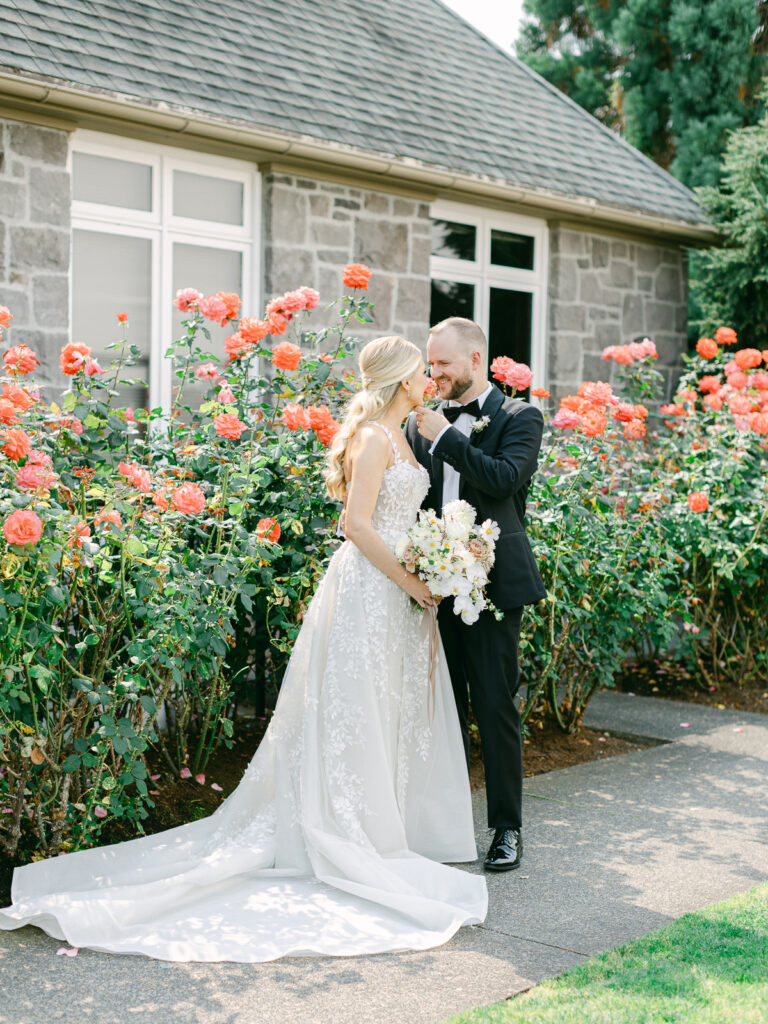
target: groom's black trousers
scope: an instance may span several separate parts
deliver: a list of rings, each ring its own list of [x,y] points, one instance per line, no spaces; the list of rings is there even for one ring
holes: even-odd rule
[[[523,607],[505,610],[503,619],[498,622],[490,611],[483,611],[476,623],[468,626],[453,611],[453,601],[442,601],[438,613],[440,631],[450,673],[469,767],[469,711],[470,703],[478,724],[485,768],[489,828],[520,828],[522,821],[522,756],[521,721],[516,699],[519,682],[518,646]]]

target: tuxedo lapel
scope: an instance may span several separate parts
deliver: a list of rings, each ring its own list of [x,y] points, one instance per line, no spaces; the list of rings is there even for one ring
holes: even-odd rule
[[[470,431],[469,440],[470,446],[482,448],[491,431],[491,425],[494,418],[502,409],[504,397],[500,390],[493,384],[491,392],[485,400],[482,406],[482,418],[488,416],[489,422],[483,429]],[[459,498],[463,497],[466,486],[465,478],[460,475],[459,488]]]

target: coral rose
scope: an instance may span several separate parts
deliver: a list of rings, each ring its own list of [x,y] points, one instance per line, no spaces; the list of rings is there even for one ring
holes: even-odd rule
[[[81,520],[69,534],[66,542],[69,547],[82,546],[85,541],[90,539],[90,528],[85,520]]]
[[[600,409],[592,409],[582,413],[579,419],[580,427],[586,436],[600,436],[604,433],[607,426],[607,417]]]
[[[345,266],[342,275],[342,279],[344,286],[356,289],[367,290],[369,280],[372,276],[372,272],[368,266],[360,263],[352,263]]]
[[[213,380],[217,378],[218,374],[217,368],[214,363],[207,362],[209,363],[204,363],[197,367],[194,375],[197,380]]]
[[[158,490],[153,493],[153,503],[163,511],[167,511],[169,507],[169,501],[167,495],[167,488],[164,487]]]
[[[749,379],[745,373],[741,370],[737,370],[726,375],[726,383],[732,388],[736,390],[740,390],[746,387],[749,383]]]
[[[551,397],[550,392],[541,387],[537,387],[532,389],[530,393],[532,397],[542,398],[543,399]]]
[[[235,319],[242,304],[242,300],[237,293],[224,292],[220,291],[215,295],[224,305],[227,315],[227,319]]]
[[[647,431],[645,423],[639,419],[634,419],[624,424],[624,434],[626,438],[637,440],[644,438],[646,435]]]
[[[709,408],[716,412],[721,410],[723,404],[723,400],[719,395],[713,394],[708,394],[704,396],[703,401]]]
[[[318,292],[314,289],[308,286],[304,286],[298,289],[304,299],[304,308],[307,310],[313,310],[319,303],[320,297]]]
[[[706,375],[701,377],[698,383],[699,390],[709,393],[715,393],[719,390],[720,382],[718,377],[711,375]]]
[[[502,356],[494,359],[490,366],[491,372],[494,378],[517,390],[527,390],[533,378],[533,374],[529,367],[522,363],[518,363],[509,357]]]
[[[563,407],[558,411],[553,420],[553,426],[564,429],[575,428],[579,422],[578,414],[573,410]]]
[[[115,509],[99,512],[94,519],[94,527],[98,527],[102,523],[109,523],[115,526],[118,530],[122,530],[123,525],[120,513]]]
[[[709,506],[709,499],[705,493],[698,491],[694,491],[689,494],[687,500],[690,509],[694,512],[700,513],[705,511]]]
[[[272,354],[271,361],[277,368],[285,370],[295,370],[298,366],[302,356],[301,348],[289,342],[283,342],[274,347]]]
[[[146,469],[134,463],[128,463],[122,462],[118,464],[118,471],[135,487],[145,493],[150,493],[152,489],[150,472]]]
[[[315,428],[315,432],[316,436],[323,446],[328,447],[333,441],[340,428],[341,424],[332,418],[320,427]]]
[[[745,348],[735,352],[734,359],[739,369],[744,370],[754,368],[761,365],[762,361],[762,356],[760,351],[753,348]]]
[[[34,452],[29,455],[26,463],[18,472],[15,479],[15,483],[18,489],[25,492],[36,493],[47,495],[51,486],[59,479],[49,466],[31,460]]]
[[[18,421],[19,411],[17,407],[13,402],[6,398],[0,398],[0,423],[10,425]]]
[[[278,543],[281,533],[281,528],[279,522],[273,518],[264,518],[258,521],[256,528],[257,538],[262,541],[266,541],[270,543]]]
[[[215,295],[210,295],[198,301],[197,305],[200,312],[205,318],[222,326],[224,326],[229,318],[227,304]]]
[[[215,416],[213,420],[215,432],[221,437],[232,440],[239,440],[240,436],[247,428],[247,424],[239,420],[235,414],[223,413]]]
[[[617,421],[627,423],[635,419],[635,407],[632,403],[620,402],[612,411],[612,418]]]
[[[67,429],[78,435],[82,434],[84,429],[81,420],[75,417],[71,418],[64,417],[58,420],[51,425],[54,430]]]
[[[8,328],[13,315],[7,307],[0,305],[0,328]]]
[[[768,375],[765,371],[760,370],[750,375],[749,385],[762,391],[768,390]]]
[[[106,372],[95,359],[90,359],[86,361],[85,370],[86,375],[91,376],[103,374]]]
[[[0,432],[0,437],[2,441],[1,446],[7,457],[14,461],[17,461],[27,456],[30,452],[32,448],[32,439],[23,429],[8,429]]]
[[[24,389],[13,384],[7,382],[2,384],[2,398],[11,402],[20,412],[24,412],[33,406],[40,399],[38,394],[33,395]]]
[[[269,335],[276,336],[282,335],[286,331],[288,322],[287,318],[279,313],[276,312],[269,315],[267,322],[269,327]]]
[[[755,432],[762,435],[768,434],[768,412],[756,412],[751,415],[749,421],[750,428]]]
[[[270,332],[269,327],[269,323],[256,317],[247,317],[240,320],[238,333],[248,344],[256,344],[265,338]]]
[[[203,511],[206,505],[205,497],[202,491],[198,485],[193,483],[185,483],[174,491],[171,498],[171,503],[177,511],[187,514],[197,514]]]
[[[27,509],[19,509],[12,513],[5,521],[3,525],[3,533],[8,544],[22,546],[32,546],[38,543],[42,535],[43,527],[42,521],[34,511]]]
[[[35,354],[30,348],[24,345],[18,345],[12,347],[4,354],[3,359],[7,367],[13,372],[19,375],[26,375],[33,371],[40,363]]]
[[[717,356],[719,349],[718,343],[714,339],[707,337],[703,337],[698,340],[696,346],[696,350],[702,358],[711,359]]]
[[[220,387],[217,397],[217,401],[225,405],[230,405],[235,403],[235,396],[231,389],[228,386],[224,385]]]
[[[120,312],[116,314],[117,321],[121,323],[126,323],[128,320],[128,316],[127,312]]]
[[[301,406],[295,403],[289,403],[284,408],[281,415],[281,420],[286,427],[290,430],[306,429],[310,427],[309,417],[306,410]]]
[[[309,425],[312,429],[317,430],[327,426],[334,421],[329,408],[325,405],[315,406],[317,405],[310,405],[307,410],[307,414]]]
[[[74,375],[84,368],[87,360],[90,356],[92,351],[90,347],[81,342],[71,342],[64,346],[60,354],[60,367],[63,373],[70,376]]]
[[[727,399],[728,408],[733,415],[747,415],[752,409],[752,402],[746,395],[732,395]]]
[[[240,358],[252,348],[251,344],[242,336],[240,332],[236,333],[224,339],[223,346],[232,361],[236,360]]]
[[[719,345],[732,345],[737,343],[737,335],[735,330],[729,327],[719,327],[715,333],[715,339]]]
[[[609,405],[614,397],[610,383],[599,381],[586,381],[581,384],[577,390],[577,396],[586,400],[595,405]]]
[[[173,303],[180,312],[194,312],[201,300],[203,300],[203,294],[192,288],[187,288],[178,290]]]

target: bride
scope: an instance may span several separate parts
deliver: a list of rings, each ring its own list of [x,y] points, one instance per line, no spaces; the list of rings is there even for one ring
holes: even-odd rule
[[[329,454],[325,480],[332,497],[346,500],[346,540],[335,553],[309,607],[284,676],[273,718],[238,787],[211,816],[155,835],[33,863],[15,870],[11,906],[0,912],[0,926],[6,930],[32,924],[77,947],[177,961],[262,962],[293,954],[353,955],[429,948],[447,941],[462,925],[482,922],[488,909],[485,878],[440,862],[468,862],[476,858],[469,784],[461,735],[443,650],[438,651],[434,708],[429,700],[431,596],[425,584],[401,565],[394,554],[395,543],[412,524],[428,488],[428,472],[416,463],[400,427],[411,409],[421,404],[428,377],[417,346],[395,335],[370,341],[359,354],[363,388],[354,396]]]

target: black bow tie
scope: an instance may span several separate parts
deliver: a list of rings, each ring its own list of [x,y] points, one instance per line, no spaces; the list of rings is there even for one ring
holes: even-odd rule
[[[481,416],[481,409],[477,400],[473,400],[464,405],[446,406],[442,411],[443,416],[451,423],[455,422],[459,415],[466,414],[478,418]]]

